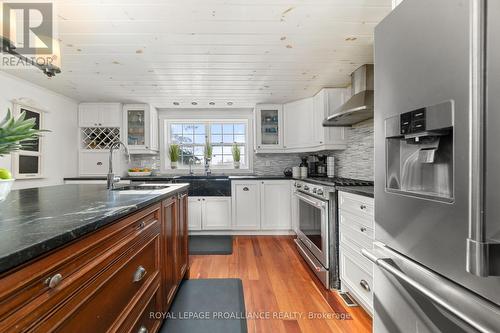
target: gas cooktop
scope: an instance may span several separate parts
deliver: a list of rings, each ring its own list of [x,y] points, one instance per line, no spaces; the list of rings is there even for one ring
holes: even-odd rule
[[[310,177],[302,180],[304,181],[308,181],[320,183],[325,185],[340,186],[372,186],[374,185],[373,181],[360,180],[347,178],[337,177],[330,178],[326,177]]]

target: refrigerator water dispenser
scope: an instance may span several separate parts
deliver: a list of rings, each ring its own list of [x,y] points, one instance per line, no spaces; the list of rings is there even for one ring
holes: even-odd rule
[[[448,101],[443,103],[407,112],[385,119],[386,155],[386,191],[407,195],[450,202],[453,201],[454,142],[453,137],[453,101]]]

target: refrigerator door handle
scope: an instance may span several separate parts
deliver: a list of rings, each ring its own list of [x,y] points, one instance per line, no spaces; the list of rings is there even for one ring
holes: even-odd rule
[[[485,26],[486,0],[472,0],[471,4],[470,25],[470,57],[471,61],[470,68],[470,100],[469,149],[469,185],[470,189],[469,202],[469,229],[467,241],[466,268],[467,272],[479,277],[500,276],[500,243],[489,241],[486,230],[486,223],[484,215],[484,199],[485,177],[484,173],[485,153],[485,126],[484,75],[486,63],[485,56],[486,39]]]
[[[391,256],[379,256],[376,252],[362,248],[362,254],[384,271],[394,276],[412,287],[459,319],[481,332],[495,332],[500,326],[500,308],[469,291],[434,273],[407,259],[387,248],[382,243],[375,243],[375,247],[379,247],[383,248],[383,253],[388,252]],[[404,266],[419,276],[418,280],[413,278],[404,273],[394,262],[392,258],[393,254],[398,262],[404,261]],[[376,284],[373,291],[377,293]],[[424,280],[424,283],[417,281]]]

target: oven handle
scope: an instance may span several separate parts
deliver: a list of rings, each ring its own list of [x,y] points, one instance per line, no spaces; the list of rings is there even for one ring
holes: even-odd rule
[[[298,192],[295,192],[295,194],[299,199],[304,201],[318,208],[324,208],[326,205],[327,204],[323,201],[318,199],[312,198],[308,196],[302,194]]]
[[[294,240],[299,248],[300,252],[304,255],[312,266],[314,266],[314,270],[318,272],[322,272],[326,271],[326,269],[320,266],[318,266],[316,265],[314,260],[310,257],[306,251],[302,249],[300,243],[299,245],[300,240],[296,239]]]

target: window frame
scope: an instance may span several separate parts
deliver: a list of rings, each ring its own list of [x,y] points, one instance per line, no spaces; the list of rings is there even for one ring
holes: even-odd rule
[[[12,158],[12,167],[13,177],[16,179],[37,179],[44,178],[44,169],[43,165],[44,149],[44,139],[42,135],[38,139],[38,151],[19,150],[11,154]],[[38,173],[20,173],[19,170],[20,165],[19,158],[21,156],[33,156],[38,157]],[[39,125],[40,129],[44,129],[44,111],[33,107],[21,104],[14,104],[13,107],[14,111],[13,113],[16,118],[22,113],[22,109],[23,110],[39,114]]]
[[[162,172],[167,173],[185,173],[189,171],[189,167],[178,164],[177,169],[171,169],[170,164],[170,160],[168,156],[168,148],[171,143],[171,124],[202,124],[206,127],[205,135],[211,139],[211,125],[216,124],[232,124],[239,123],[245,125],[245,143],[241,145],[245,147],[245,162],[241,161],[240,169],[235,169],[233,164],[232,166],[226,165],[218,165],[210,164],[210,169],[213,171],[219,171],[225,173],[252,173],[253,151],[251,120],[247,118],[210,118],[196,119],[192,117],[170,119],[172,118],[162,118],[161,135],[161,141],[162,145],[161,150],[161,164]],[[204,164],[199,165],[193,165],[192,170],[197,171],[204,170]],[[218,146],[224,146],[221,144],[212,144],[213,147]],[[192,146],[198,146],[200,145],[194,144]]]

